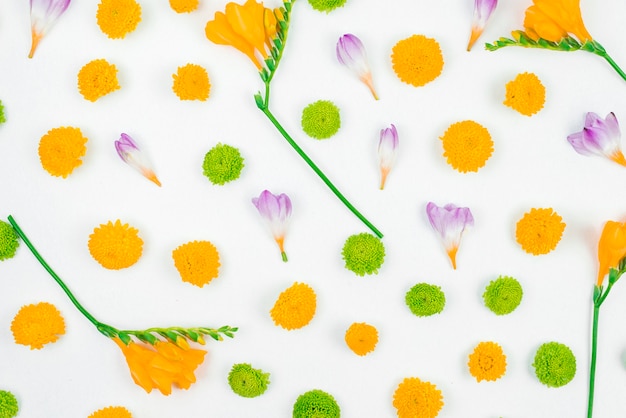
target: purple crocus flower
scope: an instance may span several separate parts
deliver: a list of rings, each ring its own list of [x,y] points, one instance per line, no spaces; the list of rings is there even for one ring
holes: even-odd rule
[[[454,269],[456,269],[456,255],[463,232],[467,226],[473,226],[474,220],[469,208],[465,207],[458,207],[453,204],[447,204],[443,208],[430,201],[427,205],[426,210],[430,223],[434,230],[439,233],[451,262]]]
[[[265,189],[258,198],[253,198],[252,202],[258,210],[260,214],[268,224],[275,240],[280,250],[283,261],[287,262],[287,256],[284,247],[284,239],[287,227],[292,211],[292,206],[290,198],[285,194],[276,195]]]
[[[30,9],[31,27],[32,43],[29,58],[32,58],[39,43],[56,21],[68,8],[71,0],[30,0]]]
[[[613,112],[609,113],[604,120],[598,114],[591,112],[587,112],[585,119],[585,125],[582,131],[571,134],[567,138],[568,142],[572,145],[575,151],[583,155],[596,155],[605,157],[621,165],[626,166],[626,161],[620,147],[620,140],[621,134],[617,118]]]
[[[373,85],[372,77],[367,58],[365,49],[361,41],[357,36],[350,34],[345,34],[339,38],[336,47],[336,52],[338,61],[347,67],[357,75],[361,81],[367,85],[376,100],[378,100],[378,96]]]
[[[119,140],[115,140],[115,147],[120,158],[129,165],[139,172],[145,177],[155,183],[156,185],[161,186],[161,184],[154,172],[147,163],[141,151],[133,139],[129,135],[122,133]]]
[[[392,123],[389,128],[382,129],[380,132],[380,138],[378,148],[379,166],[380,164],[381,177],[380,190],[384,189],[387,176],[395,162],[399,143],[398,134],[395,126]]]
[[[475,0],[471,33],[467,48],[469,52],[473,45],[483,32],[487,22],[497,5],[497,0]]]

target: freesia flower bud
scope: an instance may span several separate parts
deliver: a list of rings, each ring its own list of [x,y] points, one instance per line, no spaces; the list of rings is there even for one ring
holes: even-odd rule
[[[338,61],[347,67],[357,75],[361,81],[367,85],[376,100],[378,100],[378,96],[374,88],[372,78],[371,71],[370,71],[365,49],[360,39],[354,35],[350,34],[345,34],[339,38],[336,47],[336,52]]]
[[[378,152],[381,176],[380,190],[384,189],[387,176],[395,162],[399,143],[397,129],[392,123],[389,128],[382,129],[380,133],[380,138],[378,148]]]
[[[598,254],[599,268],[598,273],[597,286],[601,286],[605,276],[608,274],[611,268],[617,268],[620,262],[626,255],[626,222],[607,221],[603,229],[598,245]]]
[[[120,158],[129,165],[139,172],[145,177],[156,184],[157,186],[161,186],[161,184],[153,170],[152,170],[144,159],[142,152],[134,141],[129,135],[122,133],[120,139],[115,142],[115,147]]]
[[[287,256],[284,250],[284,238],[292,210],[292,205],[290,199],[286,194],[275,195],[265,189],[258,198],[253,198],[252,202],[258,210],[260,214],[268,223],[274,238],[280,250],[283,261],[287,262]]]

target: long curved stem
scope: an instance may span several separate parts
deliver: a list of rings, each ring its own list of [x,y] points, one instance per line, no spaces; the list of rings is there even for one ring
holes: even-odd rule
[[[599,317],[601,302],[597,304],[594,300],[594,307],[592,331],[591,357],[590,362],[589,389],[588,395],[588,399],[587,418],[592,418],[593,412],[593,407],[595,383],[595,377],[597,353],[597,341]]]
[[[612,66],[612,67],[626,82],[626,74],[612,58],[606,53],[600,55]]]
[[[267,106],[259,106],[262,112],[263,112],[285,139],[323,181],[348,209],[355,215],[373,232],[381,239],[384,235],[352,205],[319,168],[291,137],[271,112]]]
[[[18,235],[27,246],[35,257],[44,268],[52,277],[62,289],[73,304],[88,320],[98,328],[98,330],[108,336],[103,330],[108,330],[113,328],[100,322],[85,309],[76,298],[68,287],[43,258],[33,245],[17,223],[11,215],[9,215],[8,220]]]

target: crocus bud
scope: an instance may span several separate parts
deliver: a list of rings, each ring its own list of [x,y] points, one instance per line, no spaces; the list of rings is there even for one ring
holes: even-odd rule
[[[361,81],[367,85],[375,99],[378,100],[378,97],[373,85],[372,77],[367,58],[365,49],[360,39],[354,35],[350,34],[345,34],[339,38],[336,47],[337,58],[339,62],[347,67],[357,75]]]

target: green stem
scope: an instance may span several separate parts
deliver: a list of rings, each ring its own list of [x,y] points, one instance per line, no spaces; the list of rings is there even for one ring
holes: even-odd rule
[[[115,332],[115,328],[100,322],[94,317],[81,305],[65,283],[63,281],[54,271],[43,258],[30,241],[11,215],[9,215],[8,220],[18,235],[27,246],[38,261],[52,277],[62,289],[73,304],[92,324],[94,324],[99,331],[108,337],[113,336],[110,334]]]
[[[602,54],[600,54],[612,67],[625,81],[626,79],[626,74],[610,56],[606,53]]]
[[[328,178],[308,156],[291,137],[270,111],[268,107],[262,106],[258,106],[262,111],[292,147],[305,161],[314,171],[349,210],[355,215],[373,232],[381,239],[384,235],[369,221],[350,203]],[[269,94],[269,89],[267,89],[267,94]],[[265,101],[269,100],[266,96]]]
[[[591,354],[590,367],[589,386],[588,401],[587,418],[592,418],[593,412],[594,391],[595,385],[596,357],[597,359],[597,341],[598,327],[600,308],[602,302],[598,299],[597,301],[594,301],[593,326],[592,327],[592,339]]]

